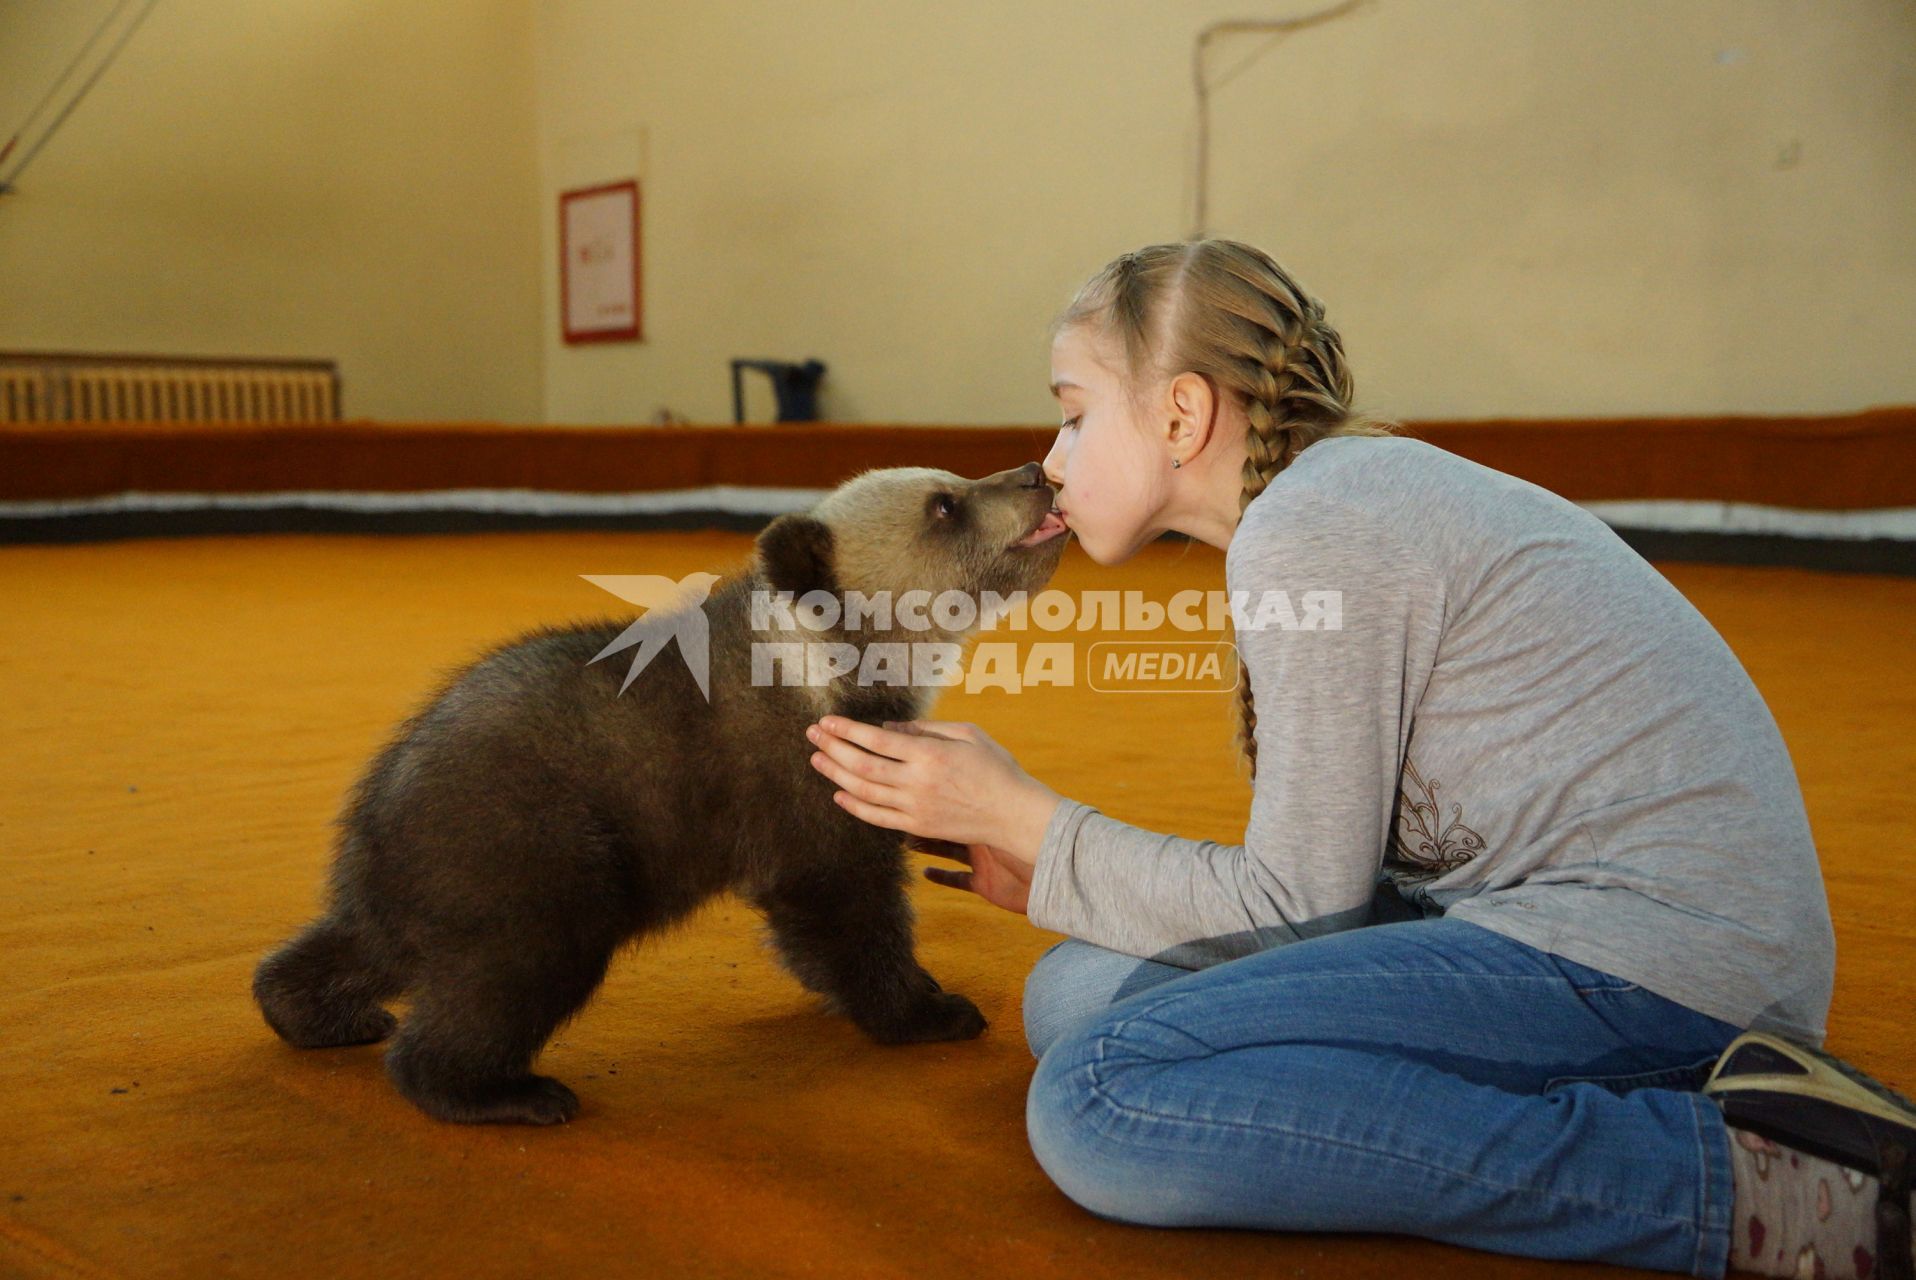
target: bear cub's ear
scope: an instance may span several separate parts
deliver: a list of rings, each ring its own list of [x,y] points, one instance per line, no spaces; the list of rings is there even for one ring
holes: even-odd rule
[[[833,538],[830,528],[819,519],[800,513],[780,515],[760,533],[757,540],[757,555],[765,578],[775,591],[792,591],[796,597],[817,589],[836,594],[836,580],[833,568]]]

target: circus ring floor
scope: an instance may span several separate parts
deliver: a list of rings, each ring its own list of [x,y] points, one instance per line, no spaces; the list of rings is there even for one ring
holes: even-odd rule
[[[974,997],[992,1024],[979,1041],[882,1049],[830,1015],[770,961],[749,908],[722,898],[679,931],[622,955],[598,998],[550,1045],[543,1063],[582,1094],[579,1121],[553,1130],[463,1128],[430,1122],[393,1093],[372,1047],[301,1053],[274,1040],[248,998],[252,965],[315,908],[336,806],[359,767],[440,671],[531,625],[622,610],[581,573],[685,573],[739,563],[750,550],[745,534],[544,532],[411,537],[268,535],[0,547],[0,840],[6,871],[0,906],[0,1078],[11,1130],[0,1148],[0,1274],[40,1277],[676,1274],[706,1276],[1620,1275],[1615,1267],[1537,1263],[1399,1237],[1133,1229],[1086,1214],[1050,1185],[1024,1142],[1024,1095],[1033,1065],[1019,1030],[1022,979],[1054,936],[966,895],[916,881],[921,958],[946,986]],[[1799,771],[1829,888],[1840,953],[1828,1047],[1902,1088],[1916,1083],[1916,971],[1907,904],[1916,894],[1908,816],[1916,717],[1916,579],[1789,568],[1659,564],[1728,640],[1774,710]],[[1058,790],[1146,828],[1237,842],[1249,805],[1224,694],[1117,697],[1082,687],[944,694],[936,714],[980,723]],[[1160,542],[1120,569],[1101,569],[1072,549],[1054,585],[1066,590],[1141,589],[1154,598],[1223,582],[1220,554]],[[1195,784],[1160,781],[1167,756],[1188,760]]]

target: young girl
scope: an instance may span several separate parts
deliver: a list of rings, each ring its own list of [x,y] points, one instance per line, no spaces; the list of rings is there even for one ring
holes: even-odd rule
[[[1065,421],[1044,467],[1068,524],[1094,561],[1116,564],[1170,529],[1225,549],[1241,662],[1242,745],[1253,766],[1253,813],[1240,847],[1157,834],[1120,823],[1039,783],[975,726],[934,722],[878,727],[830,717],[807,731],[840,803],[861,820],[965,847],[968,870],[926,873],[1069,936],[1040,958],[1025,991],[1026,1033],[1037,1059],[1026,1119],[1036,1159],[1065,1194],[1094,1213],[1130,1223],[1409,1233],[1504,1253],[1603,1261],[1714,1277],[1733,1267],[1780,1275],[1909,1275],[1908,1151],[1916,1142],[1916,1109],[1820,1053],[1834,974],[1832,923],[1798,783],[1777,725],[1729,647],[1686,599],[1596,517],[1553,493],[1366,420],[1352,410],[1352,379],[1323,307],[1262,251],[1215,239],[1151,246],[1121,256],[1087,283],[1054,327],[1053,378]],[[1336,601],[1309,627],[1256,626],[1259,603],[1277,593]]]

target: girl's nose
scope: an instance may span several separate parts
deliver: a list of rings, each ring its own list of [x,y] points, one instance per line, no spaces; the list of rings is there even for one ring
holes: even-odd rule
[[[1041,467],[1042,473],[1054,488],[1061,488],[1063,481],[1062,471],[1066,447],[1064,443],[1065,433],[1061,431],[1047,455]]]

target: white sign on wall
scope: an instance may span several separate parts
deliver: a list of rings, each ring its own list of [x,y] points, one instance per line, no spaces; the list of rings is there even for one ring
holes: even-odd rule
[[[636,179],[566,192],[560,196],[561,274],[561,307],[564,341],[570,343],[639,339],[641,335],[639,220],[639,191]]]

